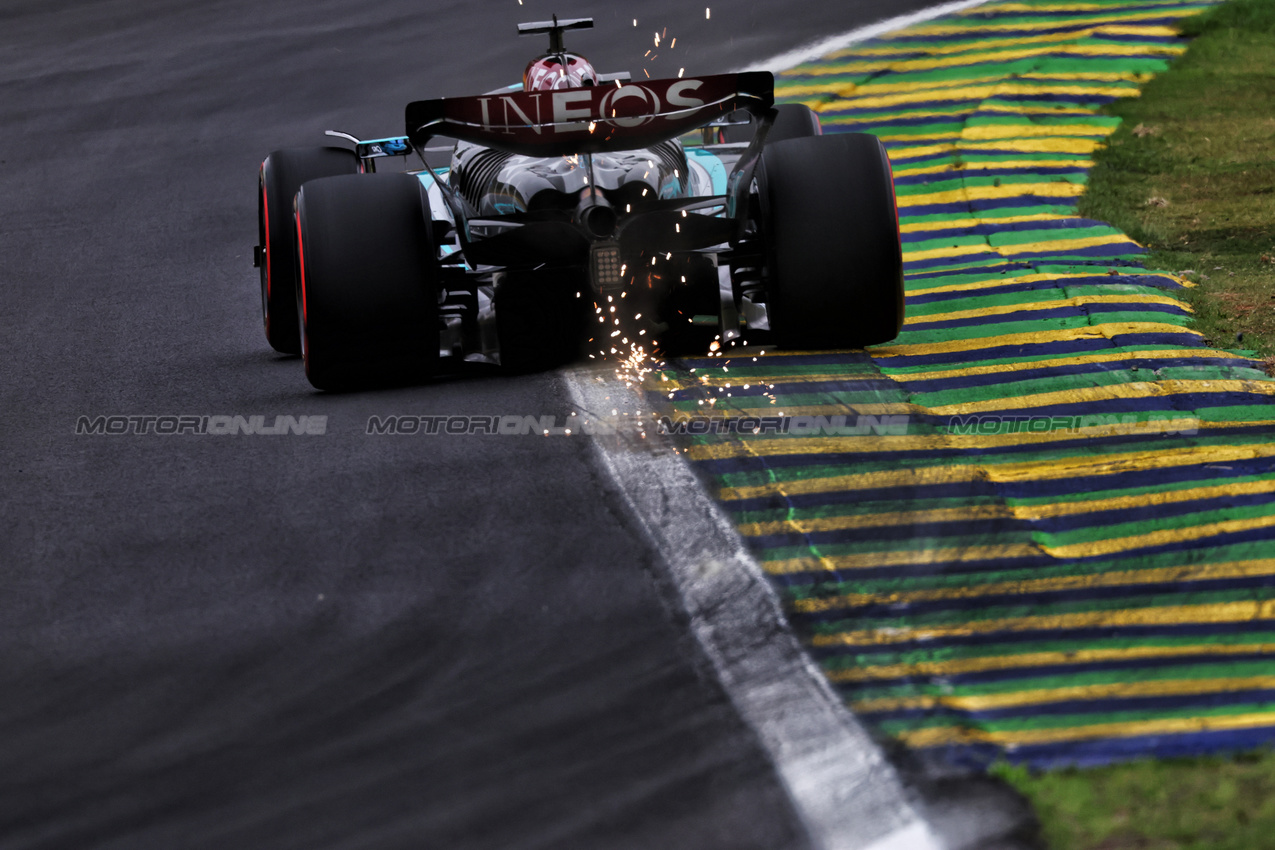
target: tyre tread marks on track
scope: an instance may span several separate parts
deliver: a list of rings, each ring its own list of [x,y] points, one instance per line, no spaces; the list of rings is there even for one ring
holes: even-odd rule
[[[895,163],[910,311],[900,339],[867,352],[724,353],[652,375],[648,396],[673,414],[689,416],[908,416],[906,433],[829,436],[711,434],[691,438],[687,455],[707,478],[783,594],[792,624],[852,708],[879,732],[958,763],[981,765],[999,756],[1040,767],[1247,748],[1275,742],[1275,680],[1266,674],[1275,643],[1275,386],[1248,353],[1214,349],[1188,326],[1190,309],[1174,296],[1187,282],[1170,272],[1143,269],[1140,248],[1118,230],[1075,214],[1093,151],[1117,126],[1098,106],[1129,95],[1186,49],[1173,24],[1210,3],[1030,0],[986,5],[853,46],[779,75],[776,94],[818,110],[827,131],[867,131],[884,139]],[[1000,425],[970,425],[968,415],[1003,417]]]

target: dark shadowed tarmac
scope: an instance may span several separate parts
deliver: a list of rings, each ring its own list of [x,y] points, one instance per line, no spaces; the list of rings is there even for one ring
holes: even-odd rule
[[[679,43],[649,67],[654,76],[721,71],[924,3],[737,2],[703,7],[677,3],[407,2],[212,2],[7,0],[0,8],[0,730],[0,847],[9,848],[744,848],[804,847],[805,837],[757,744],[710,677],[663,587],[651,548],[624,513],[583,438],[365,435],[370,414],[567,414],[570,405],[556,376],[476,377],[405,390],[330,397],[310,390],[297,360],[271,354],[262,334],[254,268],[256,167],[272,147],[320,143],[328,127],[368,137],[402,132],[402,105],[420,97],[477,93],[514,80],[541,42],[513,35],[518,20],[594,14],[599,28],[569,37],[604,70],[639,70],[657,27]],[[76,435],[80,415],[327,415],[324,436]]]

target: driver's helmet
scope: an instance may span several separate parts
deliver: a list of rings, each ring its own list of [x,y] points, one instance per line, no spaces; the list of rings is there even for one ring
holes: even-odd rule
[[[597,81],[597,73],[591,63],[583,56],[571,53],[556,53],[541,56],[529,63],[524,73],[523,82],[525,92],[549,91],[595,85]]]

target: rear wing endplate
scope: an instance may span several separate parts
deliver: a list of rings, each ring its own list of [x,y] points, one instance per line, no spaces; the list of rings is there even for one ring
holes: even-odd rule
[[[685,78],[627,82],[619,80],[602,85],[543,92],[506,92],[473,97],[449,98],[411,102],[406,109],[406,134],[415,148],[422,149],[436,136],[444,136],[518,154],[533,156],[551,156],[618,151],[646,147],[677,137],[739,108],[762,117],[774,102],[774,76],[766,71]]]

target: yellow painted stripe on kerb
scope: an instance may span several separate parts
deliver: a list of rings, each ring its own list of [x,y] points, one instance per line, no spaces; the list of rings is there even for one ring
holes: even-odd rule
[[[1013,170],[1033,171],[1039,168],[1072,168],[1077,172],[1087,171],[1093,165],[1092,160],[1085,158],[1071,158],[1052,161],[1032,160],[999,160],[979,162],[963,163],[959,168],[951,163],[915,168],[901,167],[894,169],[894,177],[913,176],[932,174],[947,174],[949,179],[957,179],[966,174],[992,170],[1000,171]],[[1072,216],[1034,214],[1029,216],[998,218],[990,219],[997,222],[1044,220],[1052,220],[1076,217]],[[959,226],[953,223],[943,223],[943,229]]]
[[[789,532],[812,533],[854,528],[920,524],[929,522],[958,521],[963,518],[973,519],[1012,518],[1029,522],[1044,519],[1098,512],[1124,510],[1155,505],[1161,507],[1203,500],[1275,493],[1275,479],[1217,486],[1190,488],[1137,495],[1045,504],[1022,505],[1000,504],[947,509],[790,520],[740,525],[741,533],[751,536]],[[942,599],[1011,591],[1007,589],[989,590],[988,585],[941,592]],[[1183,567],[1161,573],[1192,577],[1195,567]],[[1275,559],[1256,562],[1236,562],[1275,568]],[[840,603],[820,599],[818,604],[836,607]],[[1152,570],[1142,570],[1137,575],[1162,574]],[[917,599],[930,598],[927,590]],[[889,594],[889,599],[902,598],[897,594]],[[1094,576],[1085,580],[1100,583]],[[1127,583],[1123,579],[1113,583]],[[1200,569],[1213,569],[1213,565]]]
[[[957,17],[966,18],[978,17],[985,13],[992,12],[1000,14],[1015,12],[1046,14],[1090,12],[1099,14],[1120,11],[1118,6],[1110,3],[1061,2],[1055,3],[1011,3],[1007,2],[982,7],[974,10],[957,13]],[[1165,2],[1152,11],[1138,10],[1137,14],[1154,19],[1159,19],[1176,13],[1162,7],[1174,4]],[[1176,14],[1192,14],[1200,7],[1207,4],[1208,0],[1184,0],[1175,5],[1185,7]]]
[[[903,142],[925,139],[928,145],[939,141],[972,140],[978,141],[993,140],[1010,140],[1055,137],[1075,138],[1080,137],[1106,137],[1116,128],[1096,125],[1034,125],[1024,124],[982,125],[967,126],[957,129],[920,133],[908,132],[893,133],[888,130],[889,124],[885,125],[874,133],[884,142]]]
[[[917,37],[1006,33],[1017,34],[1022,31],[1043,30],[1057,28],[1059,24],[1056,19],[1046,19],[1036,23],[1022,21],[997,24],[993,23],[939,24],[909,28],[895,35],[900,36]],[[1155,20],[1170,17],[1183,17],[1198,13],[1201,9],[1197,6],[1181,10],[1157,9],[1151,12],[1140,11],[1117,12],[1076,19],[1073,23],[1079,27],[1118,22],[1128,23],[1143,20]],[[883,40],[890,40],[890,36],[883,36]]]
[[[1073,198],[1077,197],[1084,192],[1084,185],[1065,182],[1048,182],[1028,184],[1007,184],[1000,186],[974,186],[948,191],[915,195],[898,195],[897,200],[898,207],[902,209],[917,206],[989,199],[1006,199],[1030,195],[1042,197]]]
[[[1275,514],[1271,515],[1211,523],[1183,528],[1163,529],[1142,534],[1057,546],[1042,546],[1046,553],[1057,558],[1075,558],[1108,555],[1156,546],[1184,544],[1226,534],[1233,534],[1261,529],[1275,528]]]
[[[1017,124],[978,124],[965,126],[961,132],[961,138],[967,140],[995,140],[1061,136],[1065,137],[1086,136],[1104,137],[1111,134],[1116,128],[1112,126],[1100,124],[1088,124],[1076,122],[1062,125],[1039,125],[1025,121]]]
[[[972,621],[958,624],[857,630],[815,635],[810,642],[815,647],[850,646],[885,646],[901,643],[1007,633],[1085,629],[1098,629],[1187,624],[1216,625],[1273,619],[1275,615],[1275,600],[1249,600],[1226,603],[1075,612],[1064,614],[1001,618]]]
[[[1030,522],[1045,519],[1150,506],[1166,506],[1211,499],[1275,493],[1275,479],[1220,486],[1191,488],[1138,495],[1031,505],[997,504],[955,508],[789,519],[757,523],[745,523],[738,526],[741,535],[752,537],[788,533],[823,533],[833,531],[894,526],[907,526],[939,522],[1009,518]],[[798,610],[814,610],[880,601],[900,601],[913,598],[909,594],[892,593],[884,597],[858,596],[804,601],[798,604]],[[917,600],[944,598],[955,598],[1017,591],[999,585],[981,585],[974,587],[936,591],[918,591]],[[1176,570],[1190,576],[1192,567]],[[1261,561],[1264,566],[1275,566],[1275,561]],[[1138,575],[1151,574],[1156,571],[1139,571]],[[1051,589],[1052,585],[1042,584],[1041,589]],[[1016,583],[1014,587],[1027,586],[1027,583]],[[1092,576],[1084,581],[1099,581]]]
[[[1185,334],[1203,337],[1198,332],[1173,324],[1145,322],[1112,322],[1067,329],[1015,334],[938,343],[899,344],[881,346],[873,349],[874,358],[882,359],[898,356],[910,356],[973,351],[995,347],[1016,346],[1105,338],[1134,334]]]
[[[1089,304],[1160,304],[1177,307],[1187,311],[1192,310],[1189,306],[1170,297],[1151,295],[1106,295],[1102,296],[1080,296],[1048,301],[1041,301],[1016,305],[1003,305],[970,310],[954,311],[949,313],[907,316],[905,324],[940,322],[982,318],[1000,315],[1024,314],[1023,319],[1030,319],[1031,312],[1052,310],[1067,307],[1078,307]]]
[[[1135,82],[1128,85],[1116,86],[1055,84],[1051,85],[1037,85],[1002,83],[984,86],[948,87],[918,90],[915,86],[907,87],[897,93],[881,92],[887,86],[860,86],[850,83],[793,86],[781,93],[787,99],[806,97],[813,95],[833,95],[843,99],[817,102],[810,107],[817,112],[881,108],[936,101],[967,101],[980,102],[990,98],[1017,95],[1039,96],[1062,95],[1127,97],[1136,96],[1138,92]]]
[[[1051,154],[1064,153],[1090,156],[1102,141],[1096,138],[1078,137],[1045,138],[1009,140],[996,142],[981,142],[967,141],[911,146],[896,146],[891,148],[890,156],[900,158],[925,157],[958,153],[978,153],[984,151]]]
[[[1066,366],[1141,360],[1176,359],[1235,359],[1250,362],[1251,368],[1261,369],[1261,362],[1238,356],[1229,352],[1207,349],[1164,350],[1108,352],[993,365],[963,369],[945,369],[933,371],[891,374],[847,374],[840,372],[789,374],[771,370],[783,367],[782,358],[801,355],[806,352],[771,353],[756,365],[735,366],[731,371],[698,373],[695,380],[673,377],[666,381],[648,378],[644,386],[650,391],[691,388],[695,386],[716,387],[764,387],[772,389],[781,384],[880,381],[886,378],[903,385],[913,382],[939,380],[946,378],[1048,369]],[[1227,422],[1226,427],[1248,424]],[[1200,423],[1200,427],[1208,427],[1208,423]]]
[[[1224,380],[1154,380],[1112,385],[1089,387],[995,399],[931,407],[930,413],[951,415],[981,413],[1103,401],[1119,399],[1140,399],[1188,394],[1229,392],[1271,396],[1275,394],[1275,381]]]
[[[955,44],[945,45],[933,43],[920,46],[906,43],[893,46],[857,45],[850,49],[835,52],[824,58],[836,60],[860,56],[888,58],[893,57],[907,58],[923,54],[929,56],[943,56],[992,50],[1006,46],[1007,42],[1003,37],[974,41],[963,41]],[[1152,24],[1144,25],[1100,25],[1070,29],[1064,32],[1025,36],[1020,35],[1013,40],[1012,45],[1054,44],[1091,38],[1095,35],[1176,38],[1179,34],[1175,28]],[[809,68],[803,67],[795,68],[795,73],[817,73],[819,66]],[[1113,45],[1117,50],[1120,45]]]
[[[989,103],[984,103],[979,105],[979,111],[985,113],[1003,113],[1017,115],[1051,115],[1055,116],[1070,115],[1093,115],[1093,110],[1081,106],[1071,107],[1055,104],[1036,106]]]
[[[1053,703],[1105,699],[1129,699],[1216,694],[1275,688],[1275,675],[1229,678],[1138,681],[1109,684],[1098,684],[981,695],[930,695],[900,698],[886,698],[859,700],[851,702],[852,711],[871,712],[945,708],[972,712],[1019,708]]]
[[[863,124],[870,124],[876,127],[893,125],[904,119],[930,119],[937,124],[961,122],[964,116],[946,112],[917,110],[908,112],[884,113],[866,116],[861,113],[823,115],[820,122],[825,126],[833,126]],[[1033,107],[1021,107],[1004,104],[986,103],[979,106],[979,112],[994,112],[1011,114],[1015,116],[1034,115],[1051,117],[1064,116],[1092,116],[1093,110],[1080,107],[1063,107],[1052,105]],[[916,172],[896,171],[896,174]],[[811,101],[822,106],[822,101]]]
[[[966,37],[955,43],[921,45],[883,40],[839,53],[834,63],[788,71],[778,86],[780,97],[802,97],[833,126],[848,130],[866,121],[851,110],[896,110],[896,115],[872,115],[896,159],[973,153],[1013,151],[1049,155],[1050,165],[1009,156],[1026,175],[1041,167],[1087,169],[1089,156],[1113,129],[1086,119],[1086,110],[1072,106],[1051,114],[1074,116],[1072,125],[1033,122],[1011,103],[1015,97],[1052,94],[1134,96],[1150,73],[1032,74],[1016,79],[975,77],[973,72],[954,70],[942,76],[967,75],[967,79],[917,85],[905,73],[988,62],[1031,64],[1032,58],[1055,55],[1085,57],[1117,55],[1171,57],[1186,49],[1180,44],[1078,44],[1096,35],[1169,37],[1176,32],[1160,20],[1198,12],[1199,3],[1177,9],[1131,10],[1114,4],[1068,0],[1064,2],[989,4],[971,12],[899,33],[905,37],[948,32]],[[1217,463],[1240,458],[1275,457],[1275,446],[1188,446],[1147,455],[1145,447],[1116,454],[1092,454],[1112,447],[1070,443],[1110,433],[1109,426],[1056,433],[991,435],[953,434],[852,437],[741,437],[724,446],[693,446],[694,457],[801,453],[818,462],[820,455],[838,451],[908,452],[918,447],[987,446],[989,456],[962,458],[963,466],[915,466],[951,462],[951,457],[913,459],[900,454],[895,465],[909,468],[787,481],[723,490],[722,498],[835,490],[848,492],[917,481],[1035,481]],[[1102,551],[1122,552],[1149,544],[1201,539],[1193,536],[1275,524],[1275,517],[1217,523],[1198,529],[1161,529],[1143,534],[1051,548],[1029,541],[976,546],[950,546],[950,541],[911,539],[903,533],[915,524],[1008,517],[1028,520],[1157,505],[1176,515],[1167,521],[1185,521],[1195,501],[1275,493],[1275,479],[1227,487],[1192,487],[1161,493],[1039,505],[980,505],[959,509],[903,511],[872,515],[777,521],[740,526],[749,536],[889,526],[901,532],[879,546],[916,548],[912,551],[862,552],[846,556],[820,557],[816,545],[811,556],[767,562],[768,571],[838,570],[897,565],[958,565],[1015,558],[1076,557]],[[848,610],[847,620],[860,631],[815,638],[815,645],[849,645],[856,633],[871,637],[868,642],[893,649],[901,642],[945,633],[988,633],[998,628],[1016,635],[1028,629],[1097,628],[1141,623],[1255,623],[1273,616],[1272,604],[1250,601],[1212,605],[1171,604],[1158,608],[1037,617],[1002,617],[996,621],[870,630],[853,621],[853,608],[871,604],[909,604],[923,601],[1043,593],[1082,587],[1138,588],[1153,583],[1275,576],[1275,557],[1176,568],[1127,569],[1086,576],[1067,575],[982,585],[842,596],[797,602],[797,610]],[[1275,688],[1275,671],[1271,675],[1192,680],[1178,678],[1091,686],[1041,687],[1002,694],[949,694],[862,700],[851,706],[860,711],[951,708],[962,712],[1038,706],[1057,701],[1142,698],[1195,694],[1223,694],[1253,688]],[[1085,718],[1058,718],[1067,728],[993,732],[971,723],[899,732],[903,743],[917,747],[986,742],[1002,745],[1146,734],[1168,734],[1203,729],[1275,727],[1275,714],[1254,713],[1242,716],[1084,724]],[[911,355],[957,352],[974,361],[1006,354],[992,348],[1026,346],[1024,357],[1039,343],[1106,340],[1123,343],[1136,334],[1200,335],[1163,320],[1150,322],[1116,322],[1053,331],[1032,323],[1037,332],[971,340],[894,345],[869,352],[901,389],[926,378],[919,374],[892,374],[891,359],[905,369]],[[828,671],[837,682],[879,682],[889,670],[896,678],[943,674],[935,671],[1012,669],[1045,664],[1076,664],[1111,658],[1170,658],[1195,654],[1215,654],[1220,658],[1243,651],[1275,651],[1275,644],[1242,647],[1141,647],[959,659],[931,664],[904,664]],[[932,413],[964,415],[1038,407],[1062,399],[1084,404],[1105,399],[1164,397],[1167,408],[1181,392],[1232,392],[1264,382],[1222,381],[1136,381],[1111,387],[1097,387],[980,403],[989,406],[951,405],[935,408]],[[1062,239],[996,247],[979,244],[944,248],[942,240],[906,253],[909,261],[952,259],[951,266],[971,264],[961,258],[1073,252],[1100,245],[1137,245],[1123,235],[1110,235],[1073,240]],[[1034,319],[1043,310],[1098,303],[1185,306],[1169,295],[1102,296],[948,312],[908,319],[912,339],[926,339],[916,328],[919,323],[972,321],[1000,316]],[[1232,354],[1195,349],[1147,352],[1104,347],[1106,351],[970,369],[933,366],[928,377],[987,373],[1015,380],[1015,372],[1065,363],[1114,363],[1162,358],[1232,358]],[[899,198],[905,216],[922,206],[1035,196],[1060,199],[1041,208],[1064,208],[1084,187],[1033,176],[1037,186],[1059,187],[1050,192],[1020,187],[972,187]],[[937,125],[962,121],[931,101],[978,104],[1004,97],[988,110],[1023,116],[1020,124],[980,124],[914,136],[889,125],[906,117]],[[918,406],[902,403],[868,405],[829,403],[820,405],[748,407],[768,400],[752,396],[717,400],[716,410],[747,410],[792,415],[834,415],[850,410],[916,410]],[[1055,280],[1061,275],[1001,276],[956,285],[931,279],[908,288],[909,294],[979,292],[1031,279]],[[996,447],[1055,443],[1079,448],[1087,457],[1013,463]],[[988,11],[1071,14],[1062,25],[1079,24],[1067,33],[1045,32],[1060,25],[1059,20],[984,21],[980,16]],[[842,380],[837,376],[766,376],[758,370],[749,374],[750,390],[767,381],[799,393],[815,380]],[[920,234],[962,227],[953,221],[908,223],[904,218],[902,232]],[[978,171],[928,164],[898,174],[958,176]],[[731,391],[737,385],[733,375],[684,384]],[[1191,411],[1182,411],[1182,419],[1201,429],[1268,424],[1196,422]],[[829,457],[825,472],[862,470]],[[1011,222],[974,215],[965,226]],[[1004,645],[961,649],[965,652],[1006,652]],[[1091,275],[1065,275],[1104,283],[1102,272]],[[1009,169],[1004,161],[978,164],[981,168]],[[1252,390],[1261,401],[1275,394],[1275,389]],[[1035,221],[1060,220],[1068,216],[1043,215]],[[987,273],[968,269],[962,272],[968,279]],[[1024,607],[1012,613],[1037,613],[1039,608]],[[866,385],[847,383],[846,393]],[[1200,601],[1174,596],[1172,603]],[[921,643],[919,655],[931,657]],[[864,393],[842,398],[873,397]]]
[[[993,151],[999,156],[1010,150],[1019,153],[1035,153],[1064,154],[1082,157],[1089,157],[1098,144],[1098,140],[1081,138],[1060,139],[1028,140],[1011,143],[1003,143],[989,147],[987,143],[959,143],[946,141],[935,144],[927,143],[923,145],[893,147],[890,152],[891,157],[899,159],[906,158],[934,158],[942,156],[952,156],[979,152],[984,149]],[[1084,150],[1062,150],[1062,148],[1075,146],[1084,147]],[[1002,221],[1000,219],[988,214],[987,221]]]
[[[1054,432],[1023,432],[994,436],[1004,441],[986,449],[1091,440],[1097,438],[1136,434],[1142,435],[1177,434],[1189,429],[1205,432],[1218,429],[1248,429],[1254,432],[1275,429],[1275,419],[1234,422],[1201,421],[1185,413],[1170,411],[1162,414],[1163,419],[1123,424],[1119,422]],[[708,399],[693,412],[682,411],[671,418],[691,420],[711,413],[720,416],[731,414],[742,417],[788,416],[799,417],[869,416],[923,414],[929,412],[925,407],[905,402],[886,403],[834,402],[796,406],[750,397],[730,398],[719,396]],[[843,440],[838,447],[839,452],[870,452],[878,454],[914,450],[898,443],[882,444],[883,440],[906,439],[869,432],[861,435],[819,438]],[[742,434],[738,441],[719,451],[709,451],[702,447],[693,447],[687,450],[689,458],[700,460],[762,456],[755,451],[759,441]],[[771,454],[822,454],[796,442],[802,438],[790,437],[786,443],[779,446]]]
[[[875,605],[911,604],[921,602],[963,600],[994,596],[1008,596],[1058,592],[1103,587],[1135,588],[1139,585],[1249,578],[1275,575],[1275,558],[1260,559],[1092,574],[1082,574],[1015,581],[871,594],[848,594],[825,598],[805,598],[792,601],[791,606],[797,612],[810,614]]]
[[[1032,46],[1004,45],[1000,48],[958,55],[907,59],[903,58],[853,61],[803,68],[803,76],[816,77],[823,75],[873,73],[887,70],[898,73],[904,73],[956,67],[964,67],[987,63],[1011,62],[1042,56],[1090,57],[1095,56],[1178,56],[1186,50],[1183,46],[1168,44],[1142,44],[1128,43],[1112,46],[1050,43]]]
[[[1178,359],[1189,358],[1212,359],[1239,359],[1250,360],[1254,368],[1261,368],[1261,362],[1240,357],[1229,352],[1210,349],[1170,349],[1147,351],[1118,351],[1040,360],[955,369],[945,369],[929,372],[902,373],[890,375],[891,379],[905,385],[910,382],[940,380],[950,378],[1015,372],[1096,363],[1107,363],[1134,360]]]
[[[939,248],[916,250],[904,250],[902,255],[905,262],[914,262],[932,259],[948,258],[952,259],[997,253],[993,247],[985,242],[980,244],[966,245],[958,245],[947,248]],[[905,317],[905,322],[913,317]]]
[[[1185,659],[1195,656],[1213,656],[1275,654],[1275,644],[1260,643],[1231,645],[1202,643],[1176,646],[1143,646],[1066,651],[1037,652],[957,658],[940,661],[917,661],[906,664],[862,666],[825,670],[825,674],[835,683],[875,683],[912,676],[940,677],[983,672],[1082,664],[1096,664],[1115,661]],[[1050,672],[1042,668],[1043,675]]]
[[[909,466],[897,469],[771,482],[759,485],[721,488],[720,499],[727,501],[767,497],[774,495],[804,495],[820,493],[896,487],[920,487],[939,484],[981,481],[1016,483],[1119,474],[1125,472],[1231,462],[1275,457],[1275,444],[1235,445],[1193,445],[1161,450],[1149,455],[1141,451],[1099,455],[1088,458],[1063,458],[1050,462],[997,463],[930,466]],[[750,454],[800,453],[822,454],[819,443],[842,442],[840,452],[855,446],[844,438],[828,437],[815,440],[791,439],[783,442],[764,440],[748,441],[743,444]],[[995,447],[995,439],[1022,435],[996,435],[981,445],[977,437],[935,435],[936,440],[951,440],[950,447]],[[881,436],[875,440],[915,440],[921,438]],[[704,455],[735,456],[725,452],[712,451]],[[716,449],[727,447],[705,446],[692,448]]]
[[[957,219],[901,223],[900,233],[915,233],[937,230],[966,229],[989,224],[995,225],[1021,223],[1069,220],[1076,218],[1071,215],[1046,213],[1016,216]],[[1017,277],[1015,280],[1024,282],[1028,280],[1054,280],[1059,276],[1052,274],[1041,274],[1037,275]],[[1004,276],[998,276],[987,280],[1003,284],[1008,279]],[[932,291],[945,291],[943,287],[935,287]]]
[[[966,727],[943,727],[904,731],[899,734],[899,739],[910,747],[923,747],[969,745],[978,743],[993,744],[1004,747],[1110,738],[1184,734],[1196,732],[1250,729],[1275,726],[1275,713],[1257,713],[1217,717],[1211,716],[1160,719],[1086,725],[1076,725],[1055,729],[1009,730],[989,730]]]
[[[1130,253],[1135,253],[1142,247],[1122,234],[1070,239],[1061,239],[1028,243],[1021,243],[996,246],[986,244],[903,252],[905,262],[993,253],[1003,256],[1014,256],[1025,253],[1052,252],[1060,253],[1113,244],[1124,244],[1130,246]]]
[[[964,94],[974,94],[980,100],[992,95],[1019,92],[1020,81],[1028,80],[1039,84],[1026,86],[1021,90],[1027,93],[1056,93],[1059,88],[1070,90],[1063,93],[1078,94],[1105,93],[1100,84],[1117,83],[1112,92],[1127,93],[1136,90],[1138,81],[1144,76],[1126,72],[1047,73],[1021,73],[1011,82],[1002,74],[928,81],[924,83],[910,82],[891,82],[889,77],[873,78],[860,81],[815,82],[777,80],[776,93],[787,98],[800,91],[809,89],[824,94],[836,91],[849,90],[865,96],[879,96],[921,94],[928,100],[960,100]]]
[[[905,281],[908,295],[971,292],[1013,284],[1043,281],[1056,281],[1060,279],[1059,274],[1044,274],[1011,276],[1004,273],[995,277],[965,283],[923,287],[919,281]],[[1064,276],[1068,280],[1091,279],[1095,283],[1119,273],[1116,268],[1112,267],[1104,272],[1083,272],[1069,273]],[[1139,272],[1138,276],[1144,278],[1161,278],[1172,281],[1181,282],[1178,278],[1163,272]],[[979,269],[969,269],[973,273],[977,273]]]
[[[1155,434],[1192,428],[1236,427],[1233,423],[1205,423],[1187,414],[1167,413],[1164,421],[1133,424],[1100,424],[1063,431],[1005,433],[988,435],[944,433],[904,435],[871,435],[871,448],[876,454],[948,451],[967,452],[1060,443],[1073,440],[1088,441],[1096,437],[1135,433]],[[1067,458],[1031,463],[997,462],[1013,455],[989,457],[981,464],[923,466],[925,460],[909,459],[910,465],[898,472],[905,478],[899,485],[883,483],[884,472],[868,472],[836,477],[836,482],[848,487],[865,475],[863,488],[908,485],[910,477],[924,472],[935,476],[933,480],[919,483],[941,483],[948,480],[942,471],[951,471],[955,477],[960,471],[986,468],[983,478],[1008,481],[1049,480],[1060,476],[1046,473],[1055,463],[1068,470],[1067,474],[1103,474],[1113,463],[1140,456],[1134,452],[1112,455],[1096,455],[1087,459]],[[864,451],[863,437],[822,436],[818,437],[745,438],[733,443],[706,444],[687,448],[691,460],[718,460],[749,456],[786,455],[813,456]],[[1175,458],[1181,453],[1218,452],[1231,460],[1270,456],[1263,444],[1235,446],[1189,446],[1160,452],[1147,463],[1158,463]],[[814,478],[782,482],[786,492],[823,492],[827,489],[797,490],[824,479]],[[1040,469],[1043,474],[1037,479],[1026,474],[1027,469]],[[753,488],[725,488],[728,493]],[[828,405],[822,415],[829,415]],[[788,412],[781,404],[776,408]],[[764,496],[773,491],[758,492]],[[972,480],[980,476],[970,473]]]

